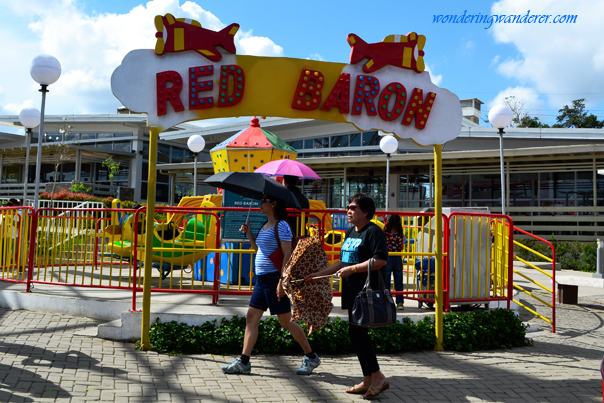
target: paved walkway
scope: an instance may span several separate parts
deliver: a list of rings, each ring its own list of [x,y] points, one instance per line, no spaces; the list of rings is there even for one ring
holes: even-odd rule
[[[219,368],[233,357],[198,355],[169,357],[152,352],[137,352],[131,343],[106,341],[75,334],[99,324],[93,320],[56,314],[0,309],[0,402],[82,402],[86,401],[123,402],[334,402],[362,401],[362,397],[345,394],[344,389],[360,380],[360,369],[355,356],[322,356],[323,363],[309,378],[295,375],[301,357],[260,355],[252,358],[253,372],[248,376],[225,376]],[[378,356],[382,369],[389,379],[391,387],[380,400],[399,402],[603,402],[599,369],[600,361],[604,355],[604,300],[602,291],[588,289],[581,293],[579,306],[558,305],[557,334],[546,332],[532,333],[534,347],[470,353],[436,352],[431,351]]]

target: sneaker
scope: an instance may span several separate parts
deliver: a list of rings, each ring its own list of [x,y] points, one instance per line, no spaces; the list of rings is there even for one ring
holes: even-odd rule
[[[313,371],[313,370],[319,366],[321,362],[320,358],[317,354],[314,359],[311,359],[306,356],[304,356],[301,366],[297,371],[298,376],[299,375],[310,375]]]
[[[233,361],[227,365],[221,367],[222,371],[226,374],[250,374],[251,370],[251,364],[249,363],[246,365],[243,364],[240,358],[238,358]]]
[[[398,303],[397,305],[397,309],[400,310],[404,310],[404,304],[402,303]]]

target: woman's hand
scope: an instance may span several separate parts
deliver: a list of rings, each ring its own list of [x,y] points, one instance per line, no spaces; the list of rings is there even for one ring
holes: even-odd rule
[[[346,278],[355,273],[355,269],[356,265],[351,265],[353,266],[349,266],[342,268],[334,274],[343,278]]]
[[[242,224],[242,225],[239,231],[245,233],[248,238],[251,238],[251,226],[249,220],[249,218],[246,223]]]
[[[285,292],[283,286],[283,280],[281,279],[278,284],[276,292],[277,292],[278,302],[284,295],[285,297]]]

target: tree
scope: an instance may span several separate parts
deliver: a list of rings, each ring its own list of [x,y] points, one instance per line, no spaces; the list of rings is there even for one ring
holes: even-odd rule
[[[53,180],[53,184],[51,194],[51,200],[55,199],[54,198],[55,190],[58,177],[58,172],[61,161],[67,159],[69,152],[70,148],[66,141],[67,135],[72,132],[73,126],[64,124],[60,125],[55,126],[59,132],[59,135],[56,139],[55,143],[50,146],[51,154],[53,157],[54,173]],[[64,116],[61,120],[65,121],[68,119]],[[48,140],[52,141],[52,138]]]
[[[585,98],[582,98],[572,101],[572,107],[565,105],[561,110],[560,108],[558,117],[556,119],[558,122],[551,127],[564,128],[604,128],[604,120],[599,121],[596,115],[588,114],[588,112],[585,108]]]
[[[519,121],[517,127],[522,128],[547,128],[551,127],[547,124],[542,122],[541,123],[538,117],[531,117],[527,115],[524,115]]]
[[[518,99],[514,96],[509,96],[504,98],[503,103],[508,106],[511,110],[513,114],[514,118],[513,118],[511,126],[516,127],[520,122],[523,116],[529,116],[523,112],[526,101]]]
[[[120,169],[120,162],[115,162],[111,156],[104,161],[103,160],[102,166],[108,169],[108,176],[111,180],[115,175],[119,173]]]

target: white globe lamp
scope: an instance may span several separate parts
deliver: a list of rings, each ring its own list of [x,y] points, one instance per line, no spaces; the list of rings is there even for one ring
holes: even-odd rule
[[[390,158],[391,154],[395,152],[398,148],[398,141],[393,135],[387,135],[382,137],[380,141],[380,148],[382,152],[386,154],[387,161],[386,172],[386,178],[385,201],[385,208],[387,212],[389,208],[389,180],[390,162]]]
[[[194,196],[197,196],[197,159],[198,155],[205,147],[205,141],[203,137],[199,135],[193,135],[189,137],[187,143],[188,147],[193,154],[194,152],[194,171],[193,184]]]
[[[501,190],[502,210],[502,214],[506,215],[506,203],[507,189],[505,179],[504,153],[503,150],[503,140],[504,128],[511,124],[514,116],[512,110],[506,105],[499,104],[494,106],[488,113],[488,118],[493,127],[498,128],[498,132],[500,139],[500,158]]]
[[[40,84],[44,85],[48,85],[52,84],[58,80],[61,74],[61,66],[58,60],[51,55],[43,54],[34,58],[31,65],[30,72],[33,79]]]

